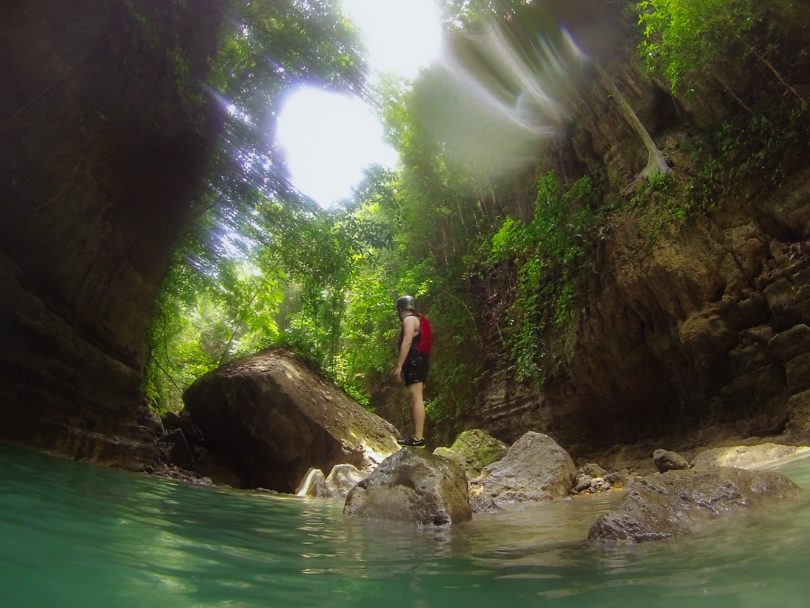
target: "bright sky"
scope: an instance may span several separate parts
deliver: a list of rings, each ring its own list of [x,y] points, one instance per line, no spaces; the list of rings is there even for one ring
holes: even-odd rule
[[[384,142],[382,128],[374,112],[358,98],[324,91],[311,87],[301,87],[290,94],[284,103],[278,121],[277,141],[284,150],[293,185],[326,209],[349,197],[363,177],[364,169],[375,164],[392,169],[398,161],[396,152]],[[393,73],[404,78],[413,79],[420,68],[427,65],[438,56],[441,40],[439,20],[434,0],[342,0],[344,12],[359,28],[368,53],[367,60],[372,71],[372,79],[383,73]]]

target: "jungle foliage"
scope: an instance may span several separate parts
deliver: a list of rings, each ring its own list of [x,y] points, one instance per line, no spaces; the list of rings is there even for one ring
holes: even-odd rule
[[[504,264],[517,268],[517,281],[514,300],[506,313],[506,341],[514,361],[518,380],[542,380],[544,359],[548,357],[544,348],[545,335],[549,330],[562,327],[569,322],[585,271],[588,267],[590,250],[598,241],[597,216],[592,210],[595,205],[593,188],[588,177],[580,178],[566,191],[557,177],[551,173],[540,178],[532,220],[528,222],[507,218],[491,239],[490,264]]]
[[[150,340],[151,356],[146,391],[155,409],[180,409],[182,391],[197,377],[224,362],[272,346],[289,348],[307,357],[361,403],[367,404],[392,367],[398,322],[392,305],[399,294],[411,293],[431,319],[435,335],[427,410],[435,423],[451,425],[474,403],[481,383],[495,364],[522,381],[542,383],[545,372],[560,354],[547,352],[548,335],[564,335],[575,317],[579,297],[610,214],[598,177],[550,172],[537,161],[495,178],[454,158],[418,117],[434,100],[442,74],[428,71],[408,89],[395,81],[371,93],[363,83],[361,54],[354,32],[328,2],[262,1],[235,4],[231,30],[214,62],[211,85],[231,107],[220,156],[214,161],[208,197],[200,201],[192,228],[179,245],[155,312]],[[635,198],[613,202],[612,206],[662,200],[662,224],[685,221],[691,214],[707,211],[737,180],[757,174],[776,181],[807,143],[807,106],[796,83],[810,61],[804,48],[784,49],[807,20],[795,15],[806,10],[798,0],[647,0],[636,4],[642,41],[640,51],[650,70],[668,80],[676,99],[718,90],[733,111],[723,114],[723,126],[690,151],[700,169],[692,176],[659,175],[637,191]],[[325,211],[299,196],[289,184],[272,142],[273,114],[285,92],[300,81],[364,93],[382,109],[389,138],[401,157],[399,171],[371,170],[353,198],[337,210]],[[445,25],[460,36],[486,16],[510,20],[527,2],[450,2]],[[745,86],[753,65],[762,87]]]
[[[773,187],[806,155],[810,138],[808,97],[805,80],[810,66],[810,56],[803,41],[810,35],[810,6],[801,0],[775,0],[771,2],[752,0],[644,0],[636,4],[642,36],[639,52],[648,69],[668,82],[673,94],[689,105],[691,98],[716,99],[717,105],[731,106],[718,130],[710,133],[704,145],[690,151],[701,170],[681,190],[682,197],[692,209],[706,209],[741,183],[754,180],[753,187]]]

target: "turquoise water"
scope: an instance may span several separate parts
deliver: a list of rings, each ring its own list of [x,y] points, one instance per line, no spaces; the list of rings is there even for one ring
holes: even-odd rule
[[[800,501],[715,527],[702,535],[671,541],[610,549],[593,547],[582,541],[591,523],[617,498],[604,496],[536,505],[506,514],[477,516],[474,521],[449,530],[420,531],[408,526],[343,520],[340,502],[307,500],[188,486],[0,446],[0,607],[139,607],[358,606],[467,608],[481,606],[719,607],[810,606],[810,493]],[[780,469],[804,487],[810,489],[810,458]]]

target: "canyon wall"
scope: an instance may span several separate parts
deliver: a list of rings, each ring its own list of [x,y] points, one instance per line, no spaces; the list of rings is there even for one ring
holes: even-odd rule
[[[145,359],[145,337],[157,290],[166,270],[169,254],[203,181],[219,118],[204,103],[200,88],[216,45],[221,19],[220,1],[195,1],[193,10],[163,0],[98,2],[93,0],[27,0],[6,5],[0,25],[0,72],[4,81],[0,110],[0,165],[4,168],[0,183],[0,333],[0,439],[48,449],[74,457],[138,467],[158,457],[153,444],[156,421],[143,404],[140,387]]]

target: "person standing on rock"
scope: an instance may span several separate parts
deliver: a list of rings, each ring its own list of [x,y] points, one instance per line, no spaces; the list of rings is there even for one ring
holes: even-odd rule
[[[414,430],[412,436],[397,440],[402,446],[425,447],[424,433],[425,413],[423,390],[429,370],[429,357],[431,346],[431,335],[429,322],[424,315],[417,313],[415,300],[412,296],[404,295],[396,301],[396,309],[401,321],[401,327],[398,343],[398,359],[393,373],[397,382],[404,382],[408,390]]]

